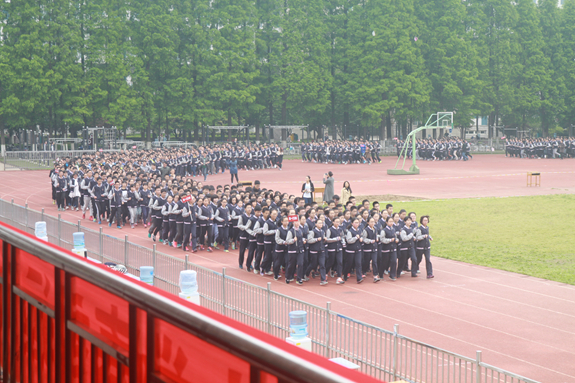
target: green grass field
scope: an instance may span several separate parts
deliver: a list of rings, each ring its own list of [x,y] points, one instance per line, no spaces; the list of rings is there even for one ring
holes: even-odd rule
[[[575,235],[571,220],[575,218],[575,195],[550,195],[546,196],[498,198],[460,199],[401,202],[393,203],[396,213],[401,209],[416,212],[418,217],[429,214],[431,235],[434,239],[432,246],[432,255],[500,269],[571,284],[575,284]]]
[[[19,169],[30,170],[42,170],[47,169],[47,170],[51,169],[53,165],[49,163],[47,164],[40,164],[37,162],[32,162],[24,160],[12,159],[7,159],[6,162],[6,170],[15,170]],[[4,166],[4,158],[0,157],[0,164],[3,170]]]

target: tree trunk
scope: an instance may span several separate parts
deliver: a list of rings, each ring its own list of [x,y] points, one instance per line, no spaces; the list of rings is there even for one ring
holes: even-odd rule
[[[388,139],[392,139],[392,124],[391,113],[392,112],[388,111],[386,117],[387,133],[387,137]]]
[[[287,125],[287,92],[284,91],[284,93],[282,97],[282,111],[281,109],[282,117],[282,125]],[[286,129],[282,129],[282,135],[281,140],[286,142],[287,138],[287,131]]]

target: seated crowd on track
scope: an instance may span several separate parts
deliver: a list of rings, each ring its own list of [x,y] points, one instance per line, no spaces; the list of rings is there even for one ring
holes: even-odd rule
[[[397,213],[390,204],[381,209],[378,202],[365,200],[358,206],[346,181],[342,190],[345,202],[335,195],[322,206],[313,201],[277,191],[261,189],[259,181],[248,187],[240,184],[210,186],[195,180],[175,162],[166,172],[140,159],[132,158],[130,153],[110,153],[80,158],[58,160],[50,174],[54,202],[63,210],[70,208],[99,224],[105,222],[120,229],[128,224],[133,228],[140,223],[148,230],[148,237],[165,245],[191,252],[205,250],[209,252],[221,246],[226,253],[231,248],[239,251],[238,265],[248,271],[279,280],[285,272],[285,281],[300,284],[318,276],[322,285],[328,284],[328,277],[335,278],[337,284],[343,284],[351,275],[355,275],[357,283],[363,282],[367,274],[373,273],[373,282],[380,282],[386,273],[392,281],[409,271],[414,278],[418,276],[420,263],[425,257],[427,278],[433,278],[430,252],[429,217],[425,216],[418,221],[415,213],[402,210]],[[166,161],[165,157],[154,162]]]

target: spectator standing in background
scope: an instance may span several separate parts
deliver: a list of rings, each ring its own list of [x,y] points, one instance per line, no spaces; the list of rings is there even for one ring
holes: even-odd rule
[[[332,200],[335,193],[334,192],[334,181],[333,174],[330,170],[328,173],[324,174],[323,182],[325,185],[325,190],[323,196],[323,200],[324,202],[328,202]]]
[[[348,181],[344,181],[343,186],[341,193],[341,200],[344,205],[349,201],[349,199],[352,195],[352,190]]]
[[[239,182],[238,177],[237,160],[233,159],[227,161],[227,164],[230,171],[231,179],[231,184],[233,184],[234,176],[236,180],[236,184]]]
[[[310,178],[310,176],[306,176],[306,181],[303,185],[302,183],[302,188],[301,193],[302,191],[302,197],[303,197],[306,204],[311,204],[312,202],[312,193],[315,191],[313,183]]]

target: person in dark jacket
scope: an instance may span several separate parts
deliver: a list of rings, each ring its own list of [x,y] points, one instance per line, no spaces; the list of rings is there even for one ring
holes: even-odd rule
[[[224,252],[229,252],[229,234],[230,216],[229,209],[227,205],[227,199],[223,198],[220,202],[219,206],[216,210],[214,217],[218,227],[218,231],[219,235],[217,242],[224,245]]]
[[[314,191],[315,191],[313,183],[310,178],[310,176],[306,176],[306,182],[302,184],[302,190],[301,188],[302,196],[306,204],[311,204],[312,202],[312,196]]]
[[[427,277],[429,279],[434,278],[431,260],[430,259],[430,243],[433,239],[429,234],[429,229],[428,225],[429,221],[429,216],[423,216],[419,219],[421,224],[416,230],[416,248],[417,268],[419,271],[419,264],[421,263],[423,256],[425,256]]]
[[[347,257],[346,267],[344,271],[344,278],[347,279],[347,275],[354,264],[357,282],[359,284],[363,282],[362,267],[362,257],[361,244],[363,241],[362,232],[359,228],[359,219],[355,218],[352,222],[352,226],[347,230],[346,241],[347,245],[346,249]]]
[[[404,226],[401,228],[400,233],[401,242],[400,249],[400,255],[398,261],[398,271],[401,272],[404,268],[407,263],[407,260],[411,258],[412,265],[411,272],[411,277],[417,277],[417,267],[415,267],[416,261],[415,257],[415,253],[412,252],[412,248],[414,247],[414,239],[415,235],[414,231],[411,227],[412,221],[411,217],[406,216],[404,220]],[[400,274],[396,277],[398,277],[402,274]]]
[[[319,264],[320,277],[321,277],[320,285],[327,285],[326,270],[325,263],[326,259],[326,255],[324,250],[325,234],[323,230],[323,221],[318,219],[313,229],[309,230],[307,238],[307,242],[309,246],[309,264],[305,272],[306,278],[312,273],[312,275],[315,279],[315,272]]]
[[[234,160],[228,160],[227,163],[228,167],[230,171],[231,179],[231,184],[233,184],[234,178],[235,176],[236,182],[237,183],[239,183],[238,174],[237,164],[237,160],[233,159]]]
[[[300,226],[300,221],[293,221],[293,227],[287,232],[286,243],[288,246],[288,260],[289,258],[288,267],[286,273],[286,284],[292,282],[297,274],[296,284],[303,285],[303,276],[304,272],[303,268],[304,258],[304,248],[307,238],[304,236],[302,228]]]

